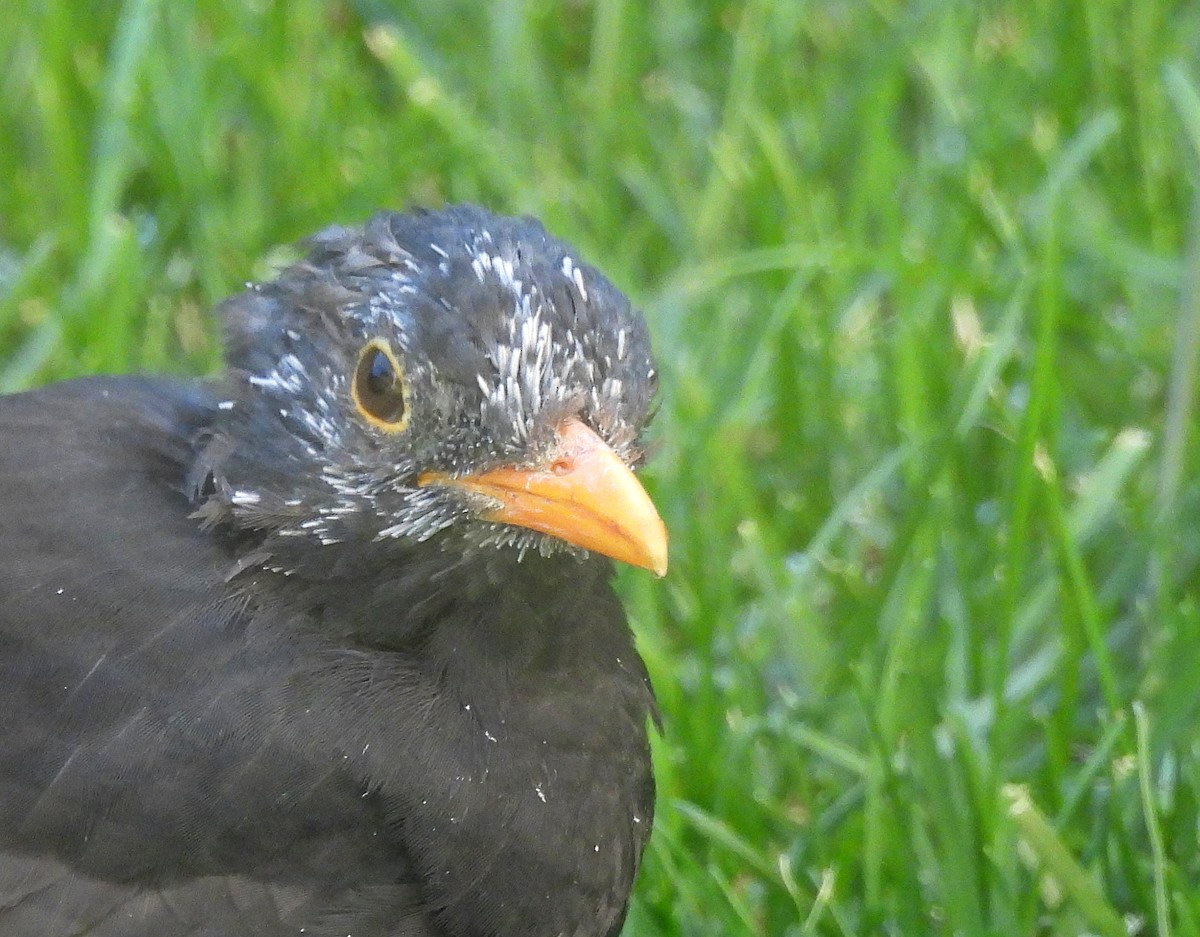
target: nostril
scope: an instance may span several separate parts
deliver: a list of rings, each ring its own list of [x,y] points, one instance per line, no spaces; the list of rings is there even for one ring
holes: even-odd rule
[[[550,466],[550,471],[556,475],[563,475],[569,473],[574,467],[572,459],[560,458],[552,462]]]

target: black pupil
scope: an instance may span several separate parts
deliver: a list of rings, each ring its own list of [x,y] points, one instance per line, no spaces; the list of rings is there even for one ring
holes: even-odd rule
[[[375,350],[372,357],[366,383],[368,392],[374,396],[382,396],[391,392],[395,384],[395,373],[390,360],[381,350]]]
[[[391,423],[399,422],[404,415],[405,406],[403,388],[391,359],[383,350],[376,348],[365,355],[358,373],[360,403],[374,418]]]

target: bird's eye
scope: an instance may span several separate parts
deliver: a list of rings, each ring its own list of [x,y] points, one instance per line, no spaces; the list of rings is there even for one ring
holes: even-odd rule
[[[388,432],[400,432],[408,425],[407,388],[400,364],[388,345],[380,340],[371,340],[360,353],[352,384],[352,397],[360,413],[372,424]]]

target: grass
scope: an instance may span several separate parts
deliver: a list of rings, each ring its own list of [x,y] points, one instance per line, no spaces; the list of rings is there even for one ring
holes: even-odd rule
[[[636,296],[655,331],[666,387],[649,483],[672,532],[672,572],[663,583],[633,572],[621,579],[666,715],[658,751],[660,818],[626,933],[656,935],[1200,935],[1200,481],[1196,393],[1200,322],[1200,6],[1184,3],[707,2],[606,0],[390,3],[18,0],[0,25],[0,380],[4,390],[85,372],[138,369],[201,373],[219,364],[210,306],[287,255],[277,246],[380,207],[465,199],[540,216]]]

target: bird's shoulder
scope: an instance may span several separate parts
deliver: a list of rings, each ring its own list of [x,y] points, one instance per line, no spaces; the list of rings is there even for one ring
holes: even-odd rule
[[[343,906],[342,919],[330,919],[329,934],[383,915],[395,917],[414,905],[404,854],[378,836],[378,807],[334,763],[316,767],[278,711],[264,704],[263,687],[286,680],[295,654],[252,637],[263,614],[251,593],[228,580],[233,557],[193,516],[187,473],[197,439],[221,401],[205,383],[139,378],[93,378],[0,398],[0,490],[5,494],[5,516],[0,528],[0,774],[0,932],[7,934],[275,934],[297,921],[319,934],[328,904]]]
[[[219,610],[226,561],[219,546],[192,517],[186,476],[193,440],[218,403],[206,384],[158,379],[104,377],[65,382],[0,399],[0,489],[4,494],[4,522],[0,527],[0,637],[11,647],[3,659],[14,666],[33,651],[94,664],[106,648],[144,643],[173,620],[232,617],[233,610]]]

